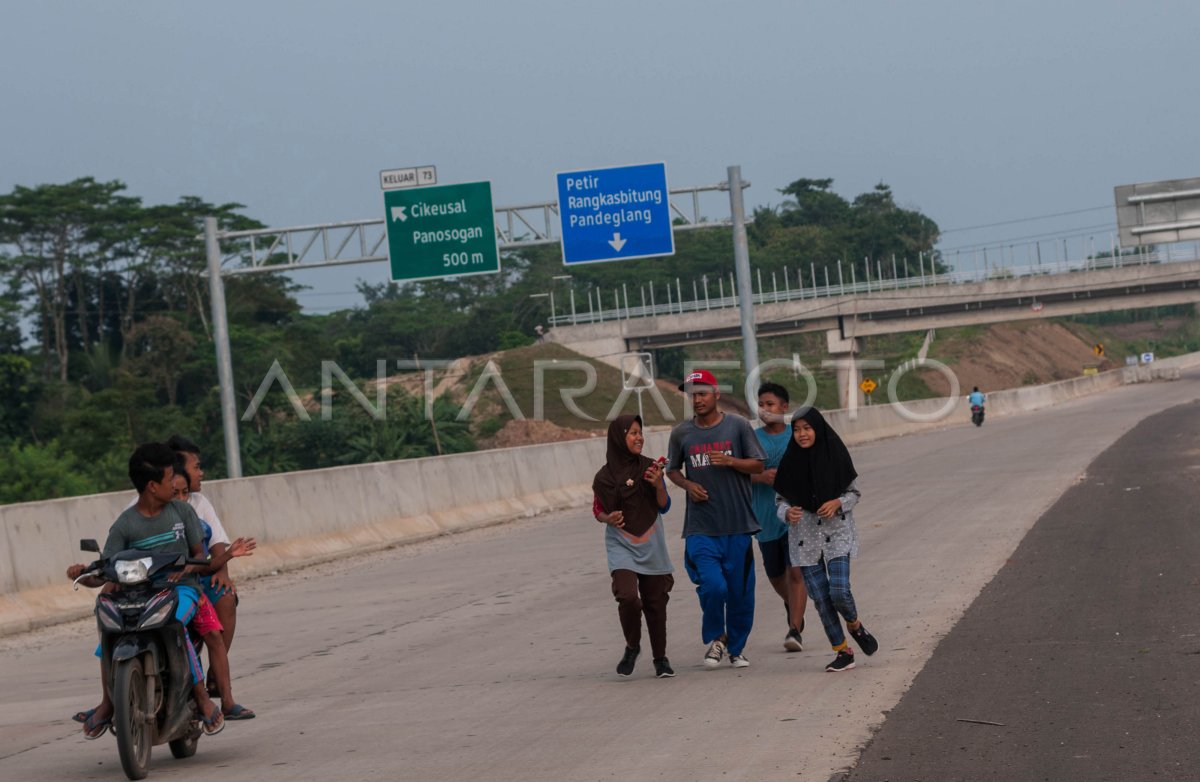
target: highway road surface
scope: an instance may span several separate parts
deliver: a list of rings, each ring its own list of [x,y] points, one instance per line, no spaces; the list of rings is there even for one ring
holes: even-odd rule
[[[1200,614],[1195,607],[1200,588],[1200,401],[1177,406],[1144,420],[1092,463],[1084,480],[1071,488],[1036,524],[1009,560],[940,645],[844,782],[879,782],[883,780],[1041,780],[1068,781],[1198,780],[1200,773]]]
[[[669,614],[669,653],[679,676],[655,680],[646,654],[629,680],[614,675],[623,645],[605,566],[602,528],[583,507],[245,583],[233,661],[237,699],[260,714],[201,741],[196,757],[176,762],[165,746],[156,748],[150,778],[245,780],[681,780],[839,780],[863,757],[850,779],[1029,779],[1048,743],[977,731],[968,750],[956,730],[1012,728],[944,721],[959,718],[1038,725],[1047,707],[1026,688],[1042,686],[1046,701],[1138,703],[1143,681],[1129,679],[1121,694],[1068,696],[1071,677],[1084,669],[1069,648],[1011,652],[1037,658],[1042,679],[1020,676],[1012,659],[985,652],[998,643],[975,613],[977,606],[1009,606],[1002,640],[1026,644],[1050,623],[1070,631],[1072,613],[1103,625],[1106,612],[1088,602],[1113,594],[1075,585],[1066,606],[1045,573],[1072,561],[1042,554],[1040,570],[1006,568],[1022,541],[1052,540],[1070,490],[1087,486],[1093,459],[1109,482],[1120,482],[1126,468],[1146,493],[1192,492],[1189,510],[1196,520],[1195,474],[1153,467],[1155,448],[1127,450],[1142,429],[1196,464],[1200,447],[1183,448],[1175,434],[1197,431],[1181,424],[1146,418],[1200,398],[1200,374],[1187,372],[1181,381],[1130,386],[1035,413],[854,447],[864,498],[856,510],[862,544],[852,580],[862,617],[881,642],[881,650],[844,675],[823,673],[831,654],[810,605],[804,653],[785,653],[783,606],[760,573],[755,628],[747,648],[749,669],[704,669],[697,600],[682,568],[682,496],[667,518],[677,573]],[[122,780],[113,738],[87,743],[68,715],[95,704],[99,690],[92,623],[78,622],[0,640],[0,780]],[[1134,657],[1195,632],[1195,609],[1161,627],[1147,620],[1131,628],[1141,640],[1122,650]],[[1181,584],[1178,573],[1139,592],[1147,609],[1184,591],[1195,605],[1196,583]],[[954,684],[935,697],[901,699],[928,663]],[[1123,484],[1082,507],[1097,517],[1128,513]],[[1144,579],[1156,563],[1154,546],[1131,546],[1124,571]],[[889,771],[898,748],[927,747],[935,760]],[[1030,754],[1013,776],[983,774],[1001,759]],[[990,675],[984,703],[953,701]],[[937,758],[950,751],[971,756],[965,766],[943,766]],[[1032,579],[1046,592],[1044,601],[1013,591]],[[1134,607],[1113,608],[1112,632],[1121,631],[1116,616],[1139,615]],[[1187,683],[1197,695],[1197,655],[1192,655]],[[1112,746],[1092,745],[1095,768]],[[1107,663],[1108,682],[1120,679],[1121,666]],[[1002,752],[984,736],[1006,736]],[[935,719],[930,701],[945,707]],[[64,551],[64,566],[79,555]]]

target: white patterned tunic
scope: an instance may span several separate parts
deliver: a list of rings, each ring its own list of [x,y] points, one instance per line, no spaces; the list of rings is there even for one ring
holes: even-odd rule
[[[842,510],[829,519],[821,519],[813,512],[804,509],[802,519],[796,523],[788,523],[788,536],[789,558],[792,566],[807,566],[818,565],[823,554],[826,561],[841,556],[855,557],[858,553],[858,541],[852,510],[862,496],[855,482],[851,482],[840,498]],[[791,507],[783,497],[777,495],[777,517],[786,523],[786,513]]]

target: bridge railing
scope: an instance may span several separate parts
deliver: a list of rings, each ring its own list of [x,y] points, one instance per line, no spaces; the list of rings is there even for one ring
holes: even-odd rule
[[[845,280],[816,286],[803,284],[803,275],[798,269],[794,280],[789,274],[769,273],[770,289],[764,286],[761,270],[756,274],[758,291],[751,293],[754,305],[854,295],[865,295],[925,287],[955,285],[1033,276],[1049,276],[1081,273],[1132,266],[1200,260],[1200,253],[1195,246],[1167,248],[1150,252],[1026,265],[1012,265],[934,274]],[[572,297],[570,310],[554,312],[549,320],[551,327],[700,312],[738,307],[738,300],[735,280],[731,274],[727,277],[709,277],[691,281],[691,299],[684,296],[687,289],[678,278],[672,283],[642,284],[634,289],[635,298],[631,299],[628,285],[605,289],[595,287],[587,290],[584,302],[578,303]]]

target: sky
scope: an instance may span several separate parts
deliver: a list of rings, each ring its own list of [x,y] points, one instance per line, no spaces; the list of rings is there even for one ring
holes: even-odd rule
[[[849,199],[885,181],[902,206],[919,209],[942,227],[941,249],[964,268],[979,262],[983,245],[1022,263],[1038,239],[1052,247],[1091,234],[1097,250],[1109,248],[1115,185],[1199,176],[1195,137],[1200,105],[1190,97],[1200,3],[1099,0],[860,2],[615,0],[598,3],[344,0],[340,2],[49,2],[8,4],[0,31],[0,191],[85,177],[120,180],[148,203],[171,203],[183,195],[246,205],[245,213],[273,227],[383,217],[379,170],[433,164],[441,183],[491,180],[497,206],[554,200],[556,172],[665,160],[671,187],[720,183],[730,165],[741,165],[747,208],[780,204],[779,189],[800,177],[834,179],[834,190]],[[316,312],[358,303],[354,279],[386,280],[386,263],[296,274],[305,308]],[[727,202],[708,200],[713,219],[727,216]]]

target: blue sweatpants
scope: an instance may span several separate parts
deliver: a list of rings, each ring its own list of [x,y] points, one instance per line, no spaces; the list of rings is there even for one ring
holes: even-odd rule
[[[702,642],[708,644],[723,635],[727,638],[727,649],[730,655],[742,654],[752,628],[754,612],[755,574],[752,540],[750,533],[724,536],[690,535],[685,540],[685,567],[692,582],[696,584],[702,612]]]

